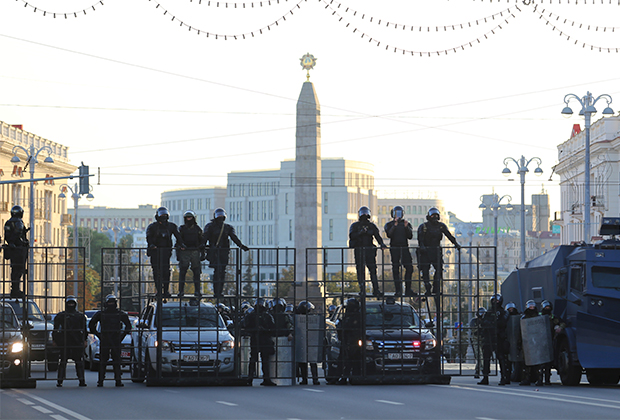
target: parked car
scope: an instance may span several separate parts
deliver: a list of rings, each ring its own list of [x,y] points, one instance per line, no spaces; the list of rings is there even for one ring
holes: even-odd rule
[[[437,343],[435,336],[422,324],[418,315],[414,308],[407,303],[397,301],[392,297],[384,300],[367,300],[364,306],[365,340],[359,340],[365,362],[365,375],[408,375],[433,373],[439,365],[439,354],[436,349]],[[327,364],[326,379],[331,383],[340,377],[342,370],[340,329],[345,312],[345,307],[341,305],[326,321],[326,358]]]
[[[11,305],[16,315],[21,322],[27,321],[26,334],[30,345],[29,352],[30,360],[35,361],[47,360],[47,369],[55,372],[58,368],[60,350],[53,345],[52,333],[54,328],[53,323],[49,322],[50,316],[44,316],[37,304],[32,299],[26,300],[28,320],[24,319],[24,299],[6,297],[1,300]]]
[[[161,370],[162,374],[218,373],[222,374],[234,372],[234,339],[214,305],[193,300],[162,303],[161,322],[162,320]],[[137,327],[132,334],[134,346],[134,360],[132,364],[132,380],[139,382],[143,381],[147,375],[154,375],[157,368],[157,327],[156,323],[158,307],[156,302],[151,302],[143,310],[138,321]]]
[[[0,379],[9,378],[26,379],[25,363],[27,356],[27,347],[25,338],[22,332],[22,327],[11,305],[0,301]]]
[[[88,334],[87,339],[87,345],[84,351],[84,357],[85,367],[90,369],[92,371],[98,371],[100,363],[100,341],[98,337],[93,334]],[[132,344],[132,336],[127,334],[121,343],[121,368],[129,368],[132,358],[133,347]],[[132,328],[136,328],[138,317],[130,316],[129,318],[132,324]],[[112,360],[111,357],[108,361],[108,366],[111,365]],[[87,318],[87,324],[91,319]],[[94,314],[94,313],[91,314],[91,318]],[[99,324],[98,326],[98,332],[99,330]]]

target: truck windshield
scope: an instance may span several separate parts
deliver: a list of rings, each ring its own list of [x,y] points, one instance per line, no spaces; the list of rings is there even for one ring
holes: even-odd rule
[[[162,314],[162,327],[175,327],[179,328],[186,327],[194,327],[225,328],[223,321],[217,312],[215,308],[207,307],[187,306],[164,307]]]
[[[0,322],[1,323],[3,324],[3,328],[16,328],[15,321],[15,317],[11,308],[7,306],[3,306],[1,311],[0,314],[1,315]]]
[[[36,303],[31,301],[27,302],[28,306],[28,321],[40,321],[44,323],[45,319]],[[7,301],[13,308],[18,318],[22,320],[23,314],[23,305],[21,300],[10,300],[12,301]]]
[[[410,328],[419,327],[420,323],[417,313],[411,307],[403,305],[382,305],[378,306],[366,306],[366,328],[383,328],[387,327]]]
[[[605,288],[614,289],[620,290],[620,267],[615,267],[593,266],[592,269],[592,280],[593,286],[601,288]]]

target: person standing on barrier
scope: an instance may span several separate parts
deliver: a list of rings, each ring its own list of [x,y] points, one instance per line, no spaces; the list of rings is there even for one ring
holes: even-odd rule
[[[60,360],[57,378],[57,387],[62,387],[63,381],[66,377],[66,368],[68,359],[72,359],[75,363],[76,372],[79,382],[79,386],[83,387],[87,386],[85,379],[85,371],[83,357],[85,348],[87,344],[87,334],[88,334],[85,315],[77,310],[77,299],[73,296],[67,296],[65,303],[65,310],[57,314],[54,319],[54,330],[52,334],[54,345],[61,348],[60,355]]]
[[[524,367],[522,375],[522,381],[518,384],[524,386],[529,386],[532,382],[536,382],[538,386],[542,385],[542,380],[539,379],[538,374],[541,366],[529,366],[524,362]],[[536,304],[534,300],[527,300],[523,314],[521,318],[524,319],[540,316]],[[523,346],[520,344],[519,346],[522,351]],[[521,342],[522,344],[523,339],[523,335],[522,334]],[[523,334],[523,330],[520,332]]]
[[[248,311],[244,319],[243,326],[243,330],[250,335],[250,355],[248,379],[248,384],[252,387],[254,378],[256,375],[257,366],[260,354],[261,365],[262,363],[263,381],[260,385],[265,386],[277,386],[270,378],[270,363],[269,358],[275,354],[275,346],[272,338],[276,328],[272,315],[267,312],[266,301],[262,298],[258,298],[252,311]]]
[[[203,239],[202,243],[206,250],[206,257],[209,261],[209,267],[214,269],[213,280],[214,297],[219,298],[224,296],[223,293],[226,271],[226,267],[228,263],[230,250],[230,238],[238,247],[244,251],[249,251],[249,248],[243,244],[236,234],[233,226],[225,223],[226,215],[225,209],[217,208],[214,212],[213,218],[204,228]]]
[[[440,222],[440,213],[437,208],[432,207],[426,216],[427,222],[422,223],[418,228],[418,248],[417,252],[419,268],[421,272],[421,276],[426,288],[426,295],[439,294],[440,280],[442,279],[443,261],[441,243],[444,235],[453,243],[458,251],[461,247],[444,223]],[[430,280],[430,266],[434,267],[435,271],[432,286]]]
[[[351,298],[346,301],[346,311],[342,323],[340,332],[341,346],[341,353],[343,369],[341,378],[338,382],[339,385],[345,385],[355,376],[361,376],[362,370],[362,349],[359,343],[363,339],[362,322],[362,315],[360,311],[360,304],[355,298]]]
[[[156,290],[158,295],[163,293],[162,297],[170,297],[169,289],[170,277],[170,261],[173,246],[172,237],[176,237],[176,244],[178,248],[185,248],[180,236],[177,225],[169,221],[170,213],[166,207],[159,207],[155,215],[156,222],[150,224],[147,228],[146,232],[147,246],[147,254],[151,259],[151,263]]]
[[[349,233],[349,248],[354,248],[354,256],[356,267],[358,281],[361,295],[365,295],[365,269],[368,268],[370,275],[373,288],[373,295],[379,297],[383,295],[379,288],[377,275],[376,252],[373,239],[376,240],[382,249],[387,248],[382,239],[379,230],[375,224],[371,222],[371,216],[370,209],[366,206],[361,206],[358,211],[359,220],[351,225]]]
[[[384,226],[384,230],[390,241],[390,251],[395,289],[395,296],[402,296],[401,265],[404,267],[405,287],[405,296],[415,296],[418,294],[412,290],[412,285],[413,263],[408,241],[413,238],[413,230],[412,226],[404,217],[404,210],[402,206],[398,205],[391,210],[391,215],[393,219]]]
[[[10,297],[20,298],[25,296],[20,287],[23,275],[27,273],[26,266],[29,244],[26,234],[30,229],[25,227],[23,220],[24,209],[20,206],[16,205],[10,209],[11,218],[4,224],[4,238],[6,243],[3,247],[5,260],[10,260],[11,274],[11,286]]]
[[[131,332],[131,324],[127,313],[117,308],[117,297],[111,294],[106,297],[105,308],[104,310],[96,312],[89,322],[89,331],[100,339],[100,362],[97,386],[103,388],[108,360],[111,356],[112,360],[116,387],[121,387],[125,385],[121,382],[121,343],[125,336]],[[99,323],[99,330],[96,328]]]
[[[203,230],[196,223],[196,213],[190,210],[184,213],[184,224],[179,227],[179,235],[185,247],[177,249],[177,255],[179,263],[179,289],[178,296],[183,298],[184,292],[185,282],[187,271],[191,268],[194,286],[194,294],[197,298],[202,296],[201,292],[200,275],[201,277],[202,241]]]
[[[301,301],[295,310],[295,315],[308,315],[312,314],[315,308],[314,304],[308,301]],[[297,365],[297,376],[301,378],[300,385],[308,385],[308,362],[298,362]],[[313,385],[320,385],[320,382],[318,374],[318,364],[314,362],[310,362],[310,368],[312,376]],[[308,355],[308,349],[306,349],[306,355]]]

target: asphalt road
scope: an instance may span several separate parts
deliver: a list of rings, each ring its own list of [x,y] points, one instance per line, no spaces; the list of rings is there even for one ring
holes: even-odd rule
[[[492,377],[490,386],[476,385],[477,380],[471,377],[453,377],[450,385],[324,385],[316,386],[260,387],[257,379],[254,387],[149,387],[126,380],[124,388],[116,388],[113,381],[107,381],[104,388],[96,388],[97,373],[87,372],[87,388],[79,388],[76,380],[66,380],[63,388],[56,388],[54,380],[38,381],[36,389],[0,389],[0,419],[88,420],[93,419],[371,419],[473,419],[477,420],[504,419],[620,419],[620,386],[608,387],[593,387],[584,382],[578,387],[563,387],[557,381],[557,376],[553,376],[554,385],[543,387],[513,385],[497,387],[497,378]],[[75,372],[70,364],[69,375]],[[114,376],[108,371],[108,378]]]

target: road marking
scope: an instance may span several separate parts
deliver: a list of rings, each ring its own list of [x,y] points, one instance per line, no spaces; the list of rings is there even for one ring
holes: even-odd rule
[[[460,389],[481,392],[501,394],[524,397],[528,398],[548,400],[592,406],[598,407],[620,409],[620,402],[616,402],[610,401],[616,405],[594,403],[586,401],[577,401],[571,398],[579,398],[575,396],[570,396],[570,398],[565,398],[552,397],[553,394],[516,392],[487,389],[456,385],[457,386],[451,386],[456,389]]]
[[[404,403],[396,402],[385,400],[374,400],[377,402],[386,404],[397,405],[404,405]]]
[[[26,405],[34,405],[34,403],[26,399],[20,398],[18,398],[16,399]]]
[[[34,406],[30,407],[45,414],[53,413],[53,411],[47,409],[47,408],[36,405],[32,405]]]
[[[56,420],[70,420],[65,417],[61,415],[56,414],[54,415],[50,415],[50,417],[54,418]]]
[[[476,417],[477,420],[497,420],[495,419],[483,417]]]
[[[322,393],[326,391],[310,388],[303,388],[304,391],[313,392]]]
[[[30,395],[25,391],[19,390],[15,390],[15,392],[26,395],[31,398],[57,410],[73,417],[79,420],[91,420],[91,419],[78,413],[63,407],[59,405],[40,397],[34,395]]]
[[[172,390],[165,390],[166,392],[173,393],[177,394],[181,392],[180,391]]]
[[[239,405],[234,403],[223,401],[216,401],[216,403],[217,403],[229,406],[237,406]]]

